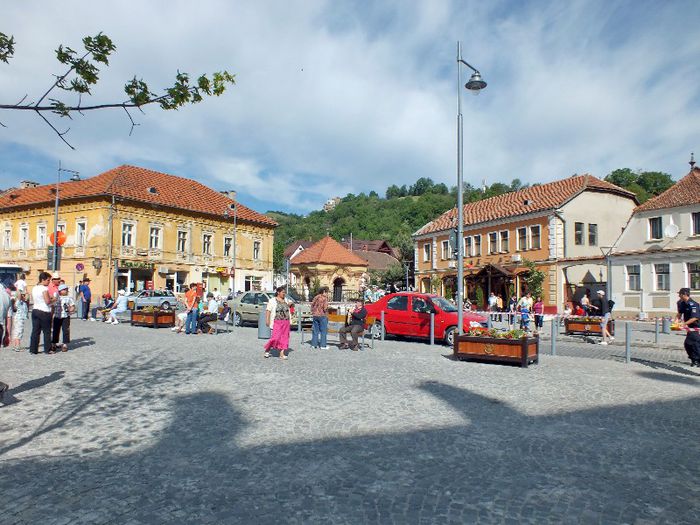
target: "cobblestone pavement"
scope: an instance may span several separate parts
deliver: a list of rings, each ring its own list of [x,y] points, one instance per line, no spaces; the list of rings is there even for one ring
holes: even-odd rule
[[[3,349],[0,353],[0,378],[12,385],[8,403],[0,408],[0,504],[3,524],[313,523],[696,523],[700,514],[699,373],[683,364],[679,350],[662,350],[630,364],[611,359],[581,359],[560,354],[578,351],[575,343],[560,343],[558,357],[542,356],[540,365],[524,368],[452,361],[446,347],[403,341],[378,342],[375,349],[358,352],[298,348],[298,334],[291,335],[296,348],[288,360],[264,359],[254,327],[214,336],[183,336],[169,331],[74,322],[75,349],[65,354],[32,356]]]

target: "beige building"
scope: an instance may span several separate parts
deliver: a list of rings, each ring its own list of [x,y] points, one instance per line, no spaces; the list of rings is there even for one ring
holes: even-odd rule
[[[91,277],[93,293],[99,294],[122,289],[137,291],[146,288],[179,290],[183,285],[193,282],[204,284],[205,288],[225,292],[230,288],[240,290],[272,287],[272,250],[275,221],[196,181],[133,166],[122,166],[85,180],[63,182],[58,187],[59,204],[58,229],[66,234],[66,242],[62,248],[60,272],[68,284],[73,285],[84,276]],[[0,263],[16,263],[25,270],[30,284],[36,281],[39,272],[48,269],[49,238],[54,229],[54,208],[56,184],[11,189],[0,197]]]
[[[326,237],[297,254],[291,261],[290,269],[295,281],[300,284],[300,293],[304,296],[309,297],[316,284],[320,286],[327,286],[331,292],[331,300],[336,301],[344,301],[350,298],[359,296],[362,288],[369,279],[367,262],[330,237]]]

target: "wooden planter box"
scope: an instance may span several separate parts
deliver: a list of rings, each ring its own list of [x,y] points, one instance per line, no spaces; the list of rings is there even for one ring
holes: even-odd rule
[[[479,360],[504,363],[518,364],[522,367],[526,367],[531,363],[537,364],[539,355],[539,338],[535,336],[516,339],[508,339],[462,335],[455,338],[454,355],[459,360]]]
[[[565,319],[565,331],[566,335],[597,335],[602,336],[600,321],[584,321],[573,319]],[[611,319],[608,323],[608,330],[612,336],[614,335],[615,329],[615,325],[614,320]]]
[[[144,326],[156,328],[169,327],[173,327],[175,323],[175,311],[154,311],[132,310],[131,313],[131,326]]]

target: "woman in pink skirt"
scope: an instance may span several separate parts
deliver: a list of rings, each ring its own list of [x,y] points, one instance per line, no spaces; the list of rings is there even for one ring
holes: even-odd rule
[[[266,325],[272,329],[271,339],[264,346],[265,351],[264,354],[265,359],[270,357],[270,349],[278,349],[280,358],[287,359],[286,351],[289,349],[290,325],[290,308],[285,298],[286,294],[285,287],[279,286],[275,291],[275,297],[268,302],[266,310]]]

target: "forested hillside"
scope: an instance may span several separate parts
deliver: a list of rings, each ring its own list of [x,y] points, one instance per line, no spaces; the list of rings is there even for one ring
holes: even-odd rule
[[[420,178],[411,186],[390,186],[382,197],[375,192],[345,195],[333,211],[314,211],[305,216],[277,211],[268,211],[267,215],[273,217],[280,225],[275,232],[275,248],[274,261],[276,270],[281,271],[284,266],[283,251],[285,246],[296,240],[318,240],[327,234],[338,240],[349,239],[351,234],[356,239],[385,239],[400,251],[404,260],[411,260],[413,256],[412,233],[447,210],[456,205],[456,187],[449,188],[443,183],[436,184],[429,178]],[[606,180],[629,189],[637,194],[641,202],[664,191],[674,183],[669,174],[658,172],[635,172],[626,168],[616,170],[608,175]],[[510,184],[498,182],[480,189],[466,183],[464,193],[464,203],[472,202],[528,187],[515,178]]]

